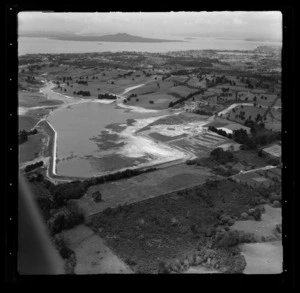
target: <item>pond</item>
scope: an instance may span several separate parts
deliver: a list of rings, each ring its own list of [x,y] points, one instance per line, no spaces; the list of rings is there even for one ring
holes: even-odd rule
[[[100,174],[107,171],[115,171],[124,168],[136,166],[149,160],[152,156],[146,156],[124,155],[119,151],[126,143],[117,133],[132,125],[136,119],[142,119],[173,114],[174,110],[164,110],[148,112],[138,112],[130,109],[122,108],[114,103],[110,104],[105,104],[94,101],[88,101],[81,103],[62,107],[52,112],[47,118],[57,132],[57,160],[56,171],[57,175],[67,176],[88,177]]]

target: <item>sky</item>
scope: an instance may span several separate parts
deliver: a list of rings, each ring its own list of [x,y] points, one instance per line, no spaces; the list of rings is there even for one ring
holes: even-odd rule
[[[19,32],[45,31],[58,32],[65,32],[83,35],[100,35],[120,33],[126,33],[146,37],[158,37],[160,36],[173,38],[175,35],[182,36],[199,36],[204,35],[222,37],[262,38],[281,39],[282,29],[282,15],[280,11],[250,12],[245,12],[239,11],[233,12],[223,11],[221,12],[181,12],[125,13],[121,12],[99,13],[67,13],[35,12],[20,12],[18,16]]]

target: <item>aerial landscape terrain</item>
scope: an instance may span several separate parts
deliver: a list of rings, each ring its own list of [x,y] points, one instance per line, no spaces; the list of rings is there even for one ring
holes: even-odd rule
[[[263,44],[252,49],[226,49],[172,50],[160,52],[135,51],[63,53],[31,53],[19,55],[18,84],[19,122],[19,169],[26,178],[48,229],[52,241],[65,263],[65,274],[183,274],[278,274],[282,272],[281,163],[281,46]],[[58,35],[54,41],[103,42],[152,43],[192,42],[194,37],[162,39],[119,33],[85,37],[73,35]]]

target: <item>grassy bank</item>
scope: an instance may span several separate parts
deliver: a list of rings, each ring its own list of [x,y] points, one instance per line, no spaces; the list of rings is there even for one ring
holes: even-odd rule
[[[18,118],[18,120],[19,130],[23,130],[30,131],[36,124],[39,120],[40,119],[27,115],[20,115]]]
[[[29,136],[27,141],[20,145],[19,146],[19,163],[23,163],[29,161],[31,161],[38,157],[43,149],[43,139],[45,139],[45,135],[41,133],[38,134]]]
[[[19,106],[24,107],[28,107],[28,108],[32,107],[41,106],[48,106],[59,105],[63,103],[62,101],[54,100],[49,100],[42,94],[38,92],[31,92],[23,91],[19,91],[18,94],[18,98]]]

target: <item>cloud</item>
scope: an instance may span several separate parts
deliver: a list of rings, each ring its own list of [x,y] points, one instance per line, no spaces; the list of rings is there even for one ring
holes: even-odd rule
[[[241,11],[233,12],[229,11],[213,12],[207,12],[182,12],[162,13],[158,12],[150,13],[124,13],[120,12],[112,13],[53,13],[27,12],[19,13],[19,26],[21,30],[67,31],[82,34],[96,34],[101,35],[109,33],[125,32],[133,34],[148,36],[177,34],[208,34],[210,33],[223,34],[228,32],[234,34],[246,35],[251,33],[252,35],[259,34],[263,31],[265,35],[280,33],[282,16],[280,12],[273,11],[265,12],[260,11],[256,12],[245,12]]]

